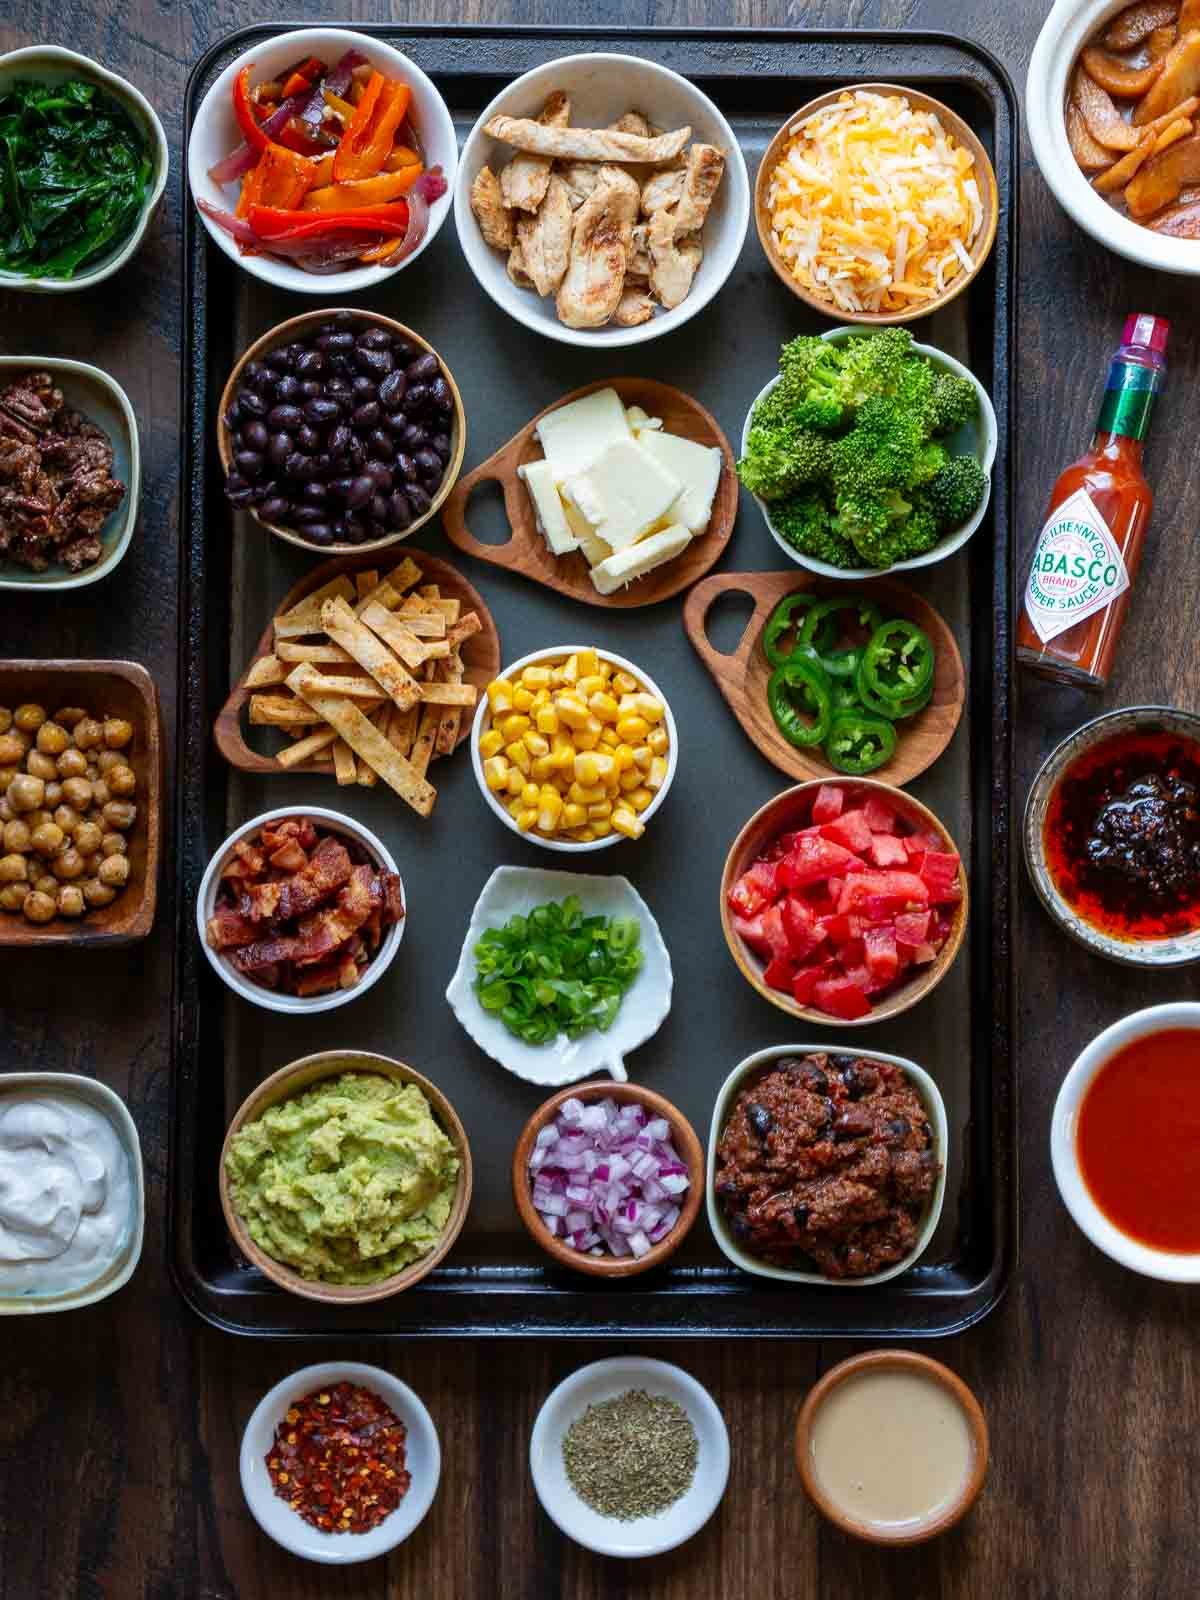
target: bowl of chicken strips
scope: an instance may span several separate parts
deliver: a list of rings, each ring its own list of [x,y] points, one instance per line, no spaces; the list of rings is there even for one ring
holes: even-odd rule
[[[750,186],[743,157],[728,123],[710,99],[677,73],[637,57],[600,53],[564,57],[528,72],[504,89],[485,110],[466,140],[455,183],[455,218],[461,244],[470,268],[496,304],[524,326],[562,343],[615,347],[643,343],[679,327],[709,303],[727,280],[742,248],[750,218]]]

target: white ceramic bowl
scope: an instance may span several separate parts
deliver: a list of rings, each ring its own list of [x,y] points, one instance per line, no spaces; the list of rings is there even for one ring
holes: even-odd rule
[[[1050,1130],[1050,1148],[1054,1175],[1061,1197],[1076,1224],[1094,1245],[1113,1260],[1141,1275],[1169,1282],[1200,1283],[1200,1255],[1162,1251],[1140,1243],[1118,1229],[1095,1203],[1080,1171],[1076,1142],[1080,1107],[1095,1077],[1114,1055],[1137,1040],[1170,1029],[1200,1030],[1200,1002],[1176,1002],[1139,1010],[1107,1027],[1081,1052],[1064,1078],[1055,1103]]]
[[[244,999],[264,1009],[291,1015],[306,1015],[335,1009],[361,996],[376,983],[395,957],[407,925],[407,902],[402,881],[400,891],[406,914],[387,931],[380,947],[368,963],[355,987],[311,997],[298,997],[274,991],[239,974],[227,957],[209,946],[206,935],[207,922],[213,914],[220,881],[220,869],[228,860],[236,842],[255,834],[266,824],[289,817],[306,816],[325,830],[346,836],[365,850],[381,869],[398,874],[399,868],[382,842],[366,827],[343,814],[322,808],[291,805],[260,814],[231,833],[209,862],[200,886],[196,907],[197,932],[208,962],[226,985]]]
[[[782,1058],[829,1052],[829,1044],[808,1044],[770,1046],[747,1057],[729,1074],[718,1093],[714,1107],[707,1152],[706,1199],[709,1222],[718,1246],[730,1261],[748,1273],[792,1283],[852,1289],[882,1284],[908,1270],[926,1250],[937,1228],[944,1201],[949,1132],[944,1100],[936,1083],[927,1072],[911,1060],[871,1048],[855,1049],[838,1045],[838,1053],[852,1055],[868,1061],[884,1061],[902,1068],[921,1097],[934,1134],[933,1148],[941,1167],[915,1246],[908,1257],[878,1273],[855,1278],[833,1280],[820,1273],[776,1266],[741,1249],[736,1243],[715,1193],[716,1149],[729,1116],[733,1101],[748,1076],[763,1070]]]
[[[602,659],[636,678],[643,689],[661,701],[665,708],[665,722],[669,739],[666,779],[650,804],[640,816],[647,826],[661,806],[674,780],[679,756],[677,727],[667,698],[643,670],[625,658],[608,649],[580,644],[542,648],[516,660],[498,675],[507,679],[531,665],[561,661],[580,649],[595,648]],[[615,831],[602,839],[584,842],[543,837],[534,830],[523,833],[503,805],[487,786],[479,746],[481,737],[491,725],[490,703],[485,692],[479,699],[470,740],[472,767],[480,791],[493,813],[518,837],[550,851],[566,853],[586,853],[608,848],[622,841],[626,837]]]
[[[358,49],[382,73],[403,78],[412,91],[410,113],[420,140],[427,169],[440,164],[450,190],[454,185],[457,162],[457,138],[447,105],[429,78],[411,58],[377,38],[338,28],[297,28],[254,46],[233,61],[217,78],[197,108],[187,152],[188,181],[193,200],[201,198],[223,209],[234,209],[239,183],[219,187],[208,175],[210,168],[237,148],[242,141],[232,106],[232,88],[237,77],[248,64],[256,69],[253,80],[263,79],[310,54],[332,66],[347,50]],[[315,274],[268,255],[241,255],[233,238],[201,211],[198,216],[215,244],[244,271],[277,287],[331,298],[381,285],[401,273],[423,254],[444,223],[451,204],[449,192],[431,205],[429,225],[425,238],[400,266],[366,265],[327,274]]]
[[[105,1272],[90,1282],[55,1295],[0,1294],[0,1316],[20,1316],[74,1310],[97,1303],[120,1289],[131,1277],[139,1261],[143,1245],[145,1210],[143,1161],[137,1129],[123,1100],[117,1093],[94,1077],[58,1072],[13,1072],[0,1076],[0,1105],[5,1099],[23,1092],[34,1094],[49,1091],[82,1100],[100,1111],[113,1125],[125,1149],[130,1169],[131,1212],[123,1246]]]
[[[456,226],[465,258],[484,290],[500,308],[524,326],[557,341],[597,350],[642,344],[678,328],[706,306],[729,278],[743,245],[750,218],[750,186],[743,155],[731,127],[714,102],[682,76],[655,62],[628,55],[599,52],[565,56],[529,71],[505,87],[484,110],[464,144],[454,196]],[[727,167],[701,234],[705,255],[687,298],[671,312],[659,311],[651,320],[635,328],[572,329],[559,322],[553,300],[517,287],[508,277],[505,256],[485,243],[470,208],[470,188],[484,165],[505,165],[512,149],[483,133],[484,125],[497,114],[536,118],[550,92],[560,89],[570,95],[572,126],[602,128],[633,108],[641,111],[654,125],[667,129],[690,125],[693,139],[718,145],[725,154]]]
[[[1096,191],[1073,157],[1066,132],[1065,109],[1068,82],[1081,49],[1101,26],[1126,7],[1130,0],[1055,0],[1035,44],[1027,74],[1025,104],[1029,134],[1035,160],[1057,201],[1074,221],[1101,244],[1129,260],[1148,267],[1184,275],[1200,276],[1200,243],[1163,236],[1121,214]]]
[[[138,221],[130,235],[114,249],[67,280],[36,278],[0,271],[0,290],[6,289],[49,294],[73,292],[93,286],[117,272],[140,247],[151,218],[162,197],[169,171],[169,149],[161,121],[145,96],[129,82],[90,59],[62,46],[42,45],[23,48],[0,56],[0,90],[17,77],[58,84],[77,77],[97,84],[124,108],[146,139],[152,168]]]
[[[247,1505],[261,1529],[279,1545],[303,1559],[331,1565],[346,1565],[379,1557],[406,1541],[427,1514],[438,1488],[441,1460],[438,1434],[428,1410],[413,1390],[384,1369],[359,1362],[332,1361],[304,1367],[270,1389],[252,1413],[242,1436],[239,1460],[241,1482]],[[413,1481],[397,1508],[375,1528],[363,1533],[325,1533],[306,1522],[275,1493],[265,1463],[277,1426],[290,1406],[316,1389],[344,1380],[375,1392],[406,1426],[406,1464]]]
[[[530,1465],[536,1491],[546,1513],[563,1533],[580,1545],[599,1554],[625,1558],[647,1557],[669,1551],[693,1536],[709,1520],[724,1494],[729,1472],[729,1442],[724,1420],[714,1400],[694,1378],[673,1364],[640,1356],[605,1359],[581,1368],[562,1381],[546,1399],[535,1422],[530,1445]],[[570,1425],[590,1406],[621,1395],[634,1388],[673,1400],[687,1412],[700,1442],[696,1470],[690,1488],[659,1516],[622,1521],[595,1513],[576,1493],[568,1480],[562,1456],[562,1441]]]
[[[74,574],[60,563],[54,563],[43,573],[36,573],[0,556],[0,589],[62,591],[83,588],[111,574],[128,550],[137,521],[140,497],[140,449],[137,419],[126,393],[112,377],[100,369],[83,362],[43,356],[0,356],[0,386],[12,381],[20,373],[37,370],[49,372],[71,406],[108,433],[114,452],[113,475],[126,485],[126,493],[120,505],[106,520],[100,534],[104,554],[93,566]]]
[[[914,342],[914,350],[932,361],[934,365],[972,382],[978,394],[980,417],[944,440],[951,454],[976,454],[988,478],[983,499],[972,518],[925,553],[883,568],[865,567],[843,568],[802,553],[784,539],[773,523],[769,503],[753,495],[774,541],[793,562],[809,571],[834,579],[857,581],[939,563],[963,547],[982,522],[990,503],[991,473],[998,446],[998,427],[994,409],[985,388],[970,370],[951,356],[931,346]],[[837,344],[853,337],[873,337],[872,330],[858,326],[845,326],[823,332],[819,337]],[[778,373],[759,392],[746,415],[741,438],[740,452],[745,455],[754,407],[779,383]]]
[[[562,1086],[604,1071],[617,1081],[628,1081],[623,1057],[653,1035],[669,1013],[673,986],[671,960],[652,912],[627,878],[502,865],[490,876],[474,908],[457,967],[445,995],[456,1017],[480,1049],[514,1075],[543,1086]],[[502,926],[513,916],[574,894],[582,901],[585,915],[636,918],[640,925],[643,967],[625,995],[614,1023],[606,1033],[595,1030],[572,1042],[562,1034],[555,1043],[540,1047],[530,1046],[511,1034],[499,1018],[484,1010],[474,991],[475,968],[474,949],[485,930]]]

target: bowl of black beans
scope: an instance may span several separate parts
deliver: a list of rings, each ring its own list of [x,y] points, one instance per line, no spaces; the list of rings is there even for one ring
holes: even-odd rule
[[[281,324],[252,344],[233,371],[221,399],[218,441],[228,501],[287,542],[334,552],[379,549],[408,537],[436,514],[459,474],[465,447],[465,418],[460,394],[448,369],[425,339],[401,324],[377,313],[344,310],[306,313]]]

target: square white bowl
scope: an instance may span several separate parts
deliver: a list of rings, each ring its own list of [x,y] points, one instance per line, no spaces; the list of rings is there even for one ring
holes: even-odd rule
[[[145,1218],[144,1172],[139,1137],[133,1119],[120,1095],[99,1080],[82,1075],[52,1072],[12,1072],[0,1076],[0,1102],[23,1091],[28,1093],[53,1092],[82,1101],[101,1112],[113,1126],[129,1160],[130,1172],[131,1213],[124,1243],[114,1260],[97,1279],[55,1295],[21,1295],[0,1293],[0,1316],[33,1315],[74,1310],[97,1303],[120,1289],[131,1277],[139,1261],[143,1245]]]

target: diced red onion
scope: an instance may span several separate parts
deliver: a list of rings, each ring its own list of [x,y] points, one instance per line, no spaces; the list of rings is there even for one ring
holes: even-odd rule
[[[632,1253],[639,1258],[647,1254],[651,1247],[650,1242],[644,1233],[639,1230],[629,1236],[629,1243]]]

